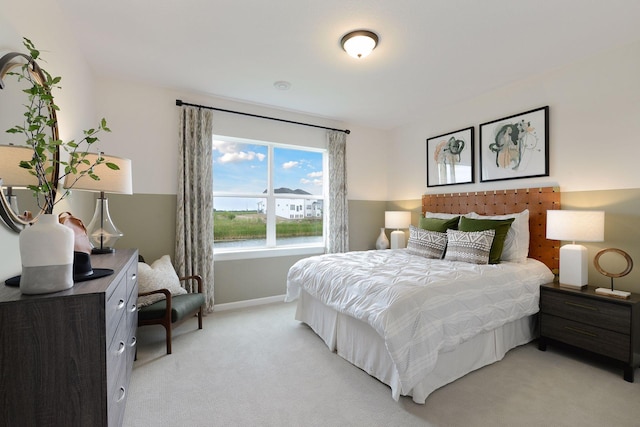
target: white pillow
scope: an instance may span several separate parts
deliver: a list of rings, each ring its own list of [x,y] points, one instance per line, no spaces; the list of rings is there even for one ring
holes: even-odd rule
[[[462,214],[441,213],[436,213],[427,211],[425,214],[425,218],[449,219],[451,219],[458,216],[462,216]]]
[[[138,293],[143,293],[165,288],[169,290],[173,296],[188,293],[182,286],[173,266],[169,255],[165,255],[153,262],[151,266],[141,262],[138,263]],[[138,297],[137,304],[139,308],[152,304],[165,298],[164,294],[159,293],[146,296]]]
[[[525,262],[528,256],[530,235],[529,232],[529,210],[527,209],[519,213],[500,215],[494,215],[490,216],[477,214],[476,212],[470,212],[464,216],[474,219],[493,219],[498,220],[515,218],[506,236],[503,251],[501,257],[501,261],[521,262]]]

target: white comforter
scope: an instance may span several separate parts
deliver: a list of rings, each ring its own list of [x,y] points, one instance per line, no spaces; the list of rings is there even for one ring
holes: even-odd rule
[[[398,372],[402,394],[406,394],[434,368],[439,353],[453,350],[457,345],[481,332],[490,330],[538,311],[539,285],[553,280],[553,273],[543,264],[530,258],[526,263],[505,262],[497,265],[483,265],[428,259],[410,254],[405,249],[354,252],[316,256],[300,260],[288,272],[286,302],[299,298],[301,288],[333,309],[368,323],[378,332],[383,339]]]

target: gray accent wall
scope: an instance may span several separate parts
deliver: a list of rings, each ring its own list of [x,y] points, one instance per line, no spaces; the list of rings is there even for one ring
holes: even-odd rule
[[[167,253],[174,258],[176,195],[135,194],[130,196],[124,195],[108,195],[112,220],[125,235],[116,244],[117,248],[136,247],[149,263]],[[640,189],[623,190],[583,191],[562,193],[562,209],[602,209],[606,211],[605,228],[605,243],[584,243],[589,253],[589,271],[590,283],[596,286],[609,286],[610,280],[598,273],[593,266],[593,258],[599,250],[608,247],[619,248],[629,253],[633,259],[640,260]],[[286,293],[286,277],[288,269],[298,260],[306,256],[280,256],[269,258],[216,261],[214,273],[216,305],[281,295]],[[365,250],[374,249],[380,228],[384,226],[384,210],[412,210],[412,224],[417,225],[421,210],[421,199],[395,201],[379,201],[349,200],[350,250]],[[629,275],[614,282],[616,288],[640,293],[640,268],[635,268]],[[620,271],[613,254],[610,269]],[[602,257],[603,266],[608,267],[607,259]]]

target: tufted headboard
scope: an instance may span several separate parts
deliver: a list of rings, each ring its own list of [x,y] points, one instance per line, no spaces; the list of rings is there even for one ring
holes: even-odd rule
[[[500,215],[519,212],[529,208],[530,216],[529,224],[530,232],[529,257],[539,260],[549,267],[556,274],[559,268],[559,241],[550,240],[546,239],[546,210],[560,209],[560,190],[556,187],[543,187],[541,188],[533,188],[462,193],[428,194],[422,196],[422,214],[428,211],[432,212],[462,214],[474,211],[482,215]]]

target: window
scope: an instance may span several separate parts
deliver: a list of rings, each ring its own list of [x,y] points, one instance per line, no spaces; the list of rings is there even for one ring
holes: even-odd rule
[[[308,148],[219,136],[214,136],[213,146],[214,226],[215,252],[221,252],[254,249],[301,246],[324,246],[324,238],[325,174],[326,150]]]

